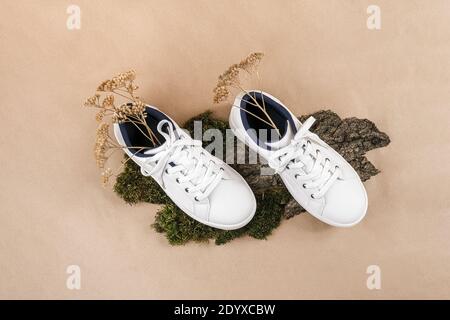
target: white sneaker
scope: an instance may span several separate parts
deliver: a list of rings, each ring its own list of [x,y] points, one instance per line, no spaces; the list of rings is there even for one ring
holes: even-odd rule
[[[137,127],[130,123],[114,124],[114,130],[116,138],[121,145],[129,147],[147,147],[143,150],[135,149],[125,149],[126,154],[139,165],[143,175],[152,177],[162,188],[178,207],[191,217],[204,224],[213,227],[226,230],[238,229],[246,225],[253,218],[256,208],[256,201],[252,191],[244,179],[234,170],[221,160],[213,156],[201,147],[201,141],[194,140],[166,115],[154,107],[146,106],[147,122],[162,144],[153,147],[150,142]]]
[[[247,94],[243,92],[236,97],[229,119],[230,125],[238,139],[242,141],[268,161],[268,165],[278,173],[295,200],[306,210],[321,221],[334,226],[345,227],[353,226],[363,219],[367,210],[367,195],[363,185],[356,171],[333,149],[324,142],[315,134],[309,130],[315,120],[312,116],[302,124],[280,101],[267,93],[253,90]],[[255,98],[259,105],[264,106],[280,133],[280,139],[273,128],[256,117],[267,120],[263,112],[256,105]]]

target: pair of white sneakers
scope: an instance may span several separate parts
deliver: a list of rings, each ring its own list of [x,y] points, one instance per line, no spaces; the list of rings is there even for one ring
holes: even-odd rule
[[[261,91],[243,92],[236,97],[229,119],[230,126],[236,136],[267,161],[269,166],[278,173],[295,200],[312,215],[322,221],[333,226],[348,227],[357,224],[365,215],[367,208],[367,195],[359,176],[351,166],[334,150],[309,130],[315,119],[311,117],[302,124],[279,100],[268,94]],[[137,127],[129,123],[114,124],[114,131],[118,142],[125,147],[125,151],[140,167],[143,175],[152,177],[162,188],[178,207],[191,217],[205,225],[226,230],[238,229],[250,222],[256,212],[256,202],[254,194],[244,179],[226,163],[204,150],[201,142],[193,139],[170,118],[155,107],[146,106],[147,123],[162,143],[156,147],[150,146],[137,152],[130,151],[129,147],[146,146],[150,143]],[[260,134],[273,129],[265,122],[260,120],[264,116],[255,102],[264,105],[266,111],[277,128],[280,138],[272,139],[273,134]]]

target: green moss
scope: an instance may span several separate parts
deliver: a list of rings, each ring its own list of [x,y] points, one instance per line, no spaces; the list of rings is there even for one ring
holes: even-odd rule
[[[172,203],[170,203],[163,206],[163,208],[157,212],[155,222],[152,226],[159,232],[165,234],[170,244],[175,245],[180,245],[192,241],[200,242],[207,241],[215,237],[216,229],[204,225],[191,218]]]
[[[271,234],[273,230],[279,226],[283,216],[284,206],[291,197],[287,190],[283,190],[281,191],[273,192],[267,193],[267,192],[262,195],[257,197],[257,203],[258,207],[257,212],[248,227],[247,234],[257,239],[264,239]]]
[[[114,187],[114,191],[126,202],[130,204],[135,204],[141,202],[147,202],[157,204],[163,204],[169,202],[170,198],[166,195],[160,187],[152,178],[143,176],[141,173],[139,168],[133,161],[129,160],[124,166],[124,170],[117,177]],[[125,160],[129,159],[126,156]]]
[[[164,233],[170,244],[175,245],[179,245],[184,244],[190,241],[203,242],[214,239],[216,244],[220,245],[247,234],[258,239],[264,239],[272,233],[272,230],[279,226],[283,215],[284,204],[289,194],[285,192],[278,191],[257,197],[258,208],[252,221],[246,226],[238,230],[226,231],[213,228],[202,224],[191,218],[172,203],[166,204],[157,212],[155,222],[152,226],[157,232]]]

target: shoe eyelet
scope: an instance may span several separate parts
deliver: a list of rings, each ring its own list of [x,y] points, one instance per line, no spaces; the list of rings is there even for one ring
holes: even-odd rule
[[[290,169],[289,165],[286,165],[286,169],[289,170],[290,170]]]
[[[179,185],[180,183],[180,182],[179,178],[176,178],[176,181]]]
[[[305,190],[306,188],[306,184],[304,182],[302,186]]]
[[[165,169],[165,173],[168,174],[169,174],[169,173],[167,169]]]
[[[331,162],[330,161],[330,160],[327,156],[325,159],[325,161]]]
[[[189,193],[189,188],[185,188],[185,192],[188,193]]]
[[[312,199],[316,199],[314,196],[314,194],[312,194],[310,195]]]
[[[197,197],[196,195],[194,198],[195,201],[199,202],[200,201]]]
[[[297,177],[301,176],[299,174],[295,174],[294,178],[297,179],[299,178]]]

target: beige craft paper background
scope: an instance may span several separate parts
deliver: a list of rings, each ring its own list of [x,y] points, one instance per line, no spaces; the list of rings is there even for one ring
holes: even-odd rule
[[[450,298],[449,136],[450,102],[450,1],[364,1],[220,1],[216,0],[164,1],[74,1],[82,10],[82,30],[69,31],[66,27],[68,1],[2,1],[0,13],[0,147],[0,298],[288,298]],[[110,190],[101,188],[92,153],[95,125],[92,113],[80,107],[82,101],[91,94],[98,82],[118,72],[133,68],[137,71],[142,97],[181,122],[211,107],[211,92],[217,77],[228,65],[257,50],[265,52],[262,88],[283,100],[298,115],[328,107],[343,117],[353,116],[371,119],[393,139],[389,148],[369,152],[369,158],[383,172],[366,183],[370,203],[366,220],[352,229],[330,228],[305,214],[283,223],[266,242],[245,237],[221,247],[211,244],[191,244],[181,247],[170,247],[164,237],[149,229],[159,206],[146,204],[129,207]],[[82,288],[79,292],[66,289],[66,266],[78,264],[82,271]],[[382,289],[371,291],[366,288],[366,268],[374,263],[382,269]],[[382,28],[378,31],[368,31],[366,10],[369,3],[381,6]],[[219,116],[227,116],[228,105],[215,107]]]

